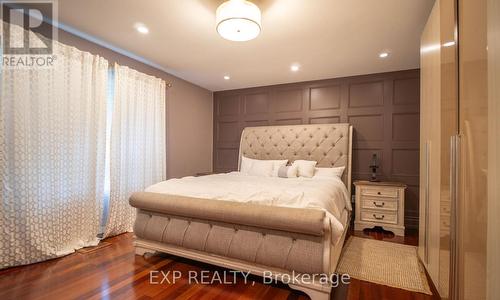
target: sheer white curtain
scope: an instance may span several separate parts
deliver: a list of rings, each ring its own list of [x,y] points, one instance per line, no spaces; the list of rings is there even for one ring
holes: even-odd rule
[[[126,232],[131,232],[137,211],[128,204],[129,197],[132,192],[141,191],[149,185],[162,181],[166,176],[166,140],[165,101],[166,85],[163,80],[139,72],[124,66],[115,65],[114,75],[115,79],[112,125],[111,133],[110,176],[111,185],[110,190],[109,219],[106,227],[105,236],[110,236]]]
[[[54,52],[57,58],[53,68],[46,69],[34,68],[28,69],[2,70],[1,76],[0,123],[0,174],[1,178],[0,241],[0,268],[45,260],[70,253],[79,248],[97,244],[103,198],[105,147],[107,60],[59,43],[54,42]]]

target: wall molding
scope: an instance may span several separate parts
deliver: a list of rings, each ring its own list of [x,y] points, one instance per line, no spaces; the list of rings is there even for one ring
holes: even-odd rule
[[[415,229],[418,223],[419,199],[419,120],[420,108],[420,70],[401,71],[278,85],[214,92],[214,135],[213,164],[215,172],[226,172],[236,170],[240,135],[244,127],[252,126],[306,124],[315,123],[335,123],[350,122],[354,127],[353,154],[353,180],[369,179],[370,174],[369,166],[372,154],[376,153],[381,161],[379,172],[380,178],[387,181],[399,181],[407,184],[405,209],[407,226]]]

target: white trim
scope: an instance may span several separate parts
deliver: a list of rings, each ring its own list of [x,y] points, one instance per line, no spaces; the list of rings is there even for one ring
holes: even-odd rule
[[[47,23],[54,27],[67,32],[85,40],[93,43],[108,49],[125,56],[142,63],[181,79],[193,84],[201,87],[200,85],[193,83],[187,79],[183,78],[180,72],[176,71],[172,69],[163,67],[159,64],[145,58],[144,57],[119,47],[94,36],[86,33],[75,28],[71,26],[61,22],[57,19],[58,20],[54,20],[43,16],[41,20],[38,15],[30,13],[30,17]],[[58,12],[58,6],[57,0],[52,0],[54,3],[54,12],[57,16]],[[57,40],[57,32],[55,32],[54,40]],[[202,87],[206,89],[208,88]]]
[[[183,77],[181,73],[175,70],[161,66],[161,65],[145,58],[144,57],[119,47],[113,44],[103,40],[94,36],[81,31],[73,27],[61,22],[57,21],[54,24],[54,20],[46,19],[44,21],[53,26],[59,29],[90,42],[132,59],[166,73],[171,76],[176,77],[189,83],[199,87],[213,92],[212,90],[208,88],[192,82],[188,79]]]
[[[166,73],[172,74],[179,77],[176,71],[164,67],[141,56],[114,45],[101,39],[81,31],[73,27],[60,22],[58,24],[54,25],[53,22],[48,20],[50,24],[60,29],[72,34],[83,39],[118,53],[145,64],[162,71]]]

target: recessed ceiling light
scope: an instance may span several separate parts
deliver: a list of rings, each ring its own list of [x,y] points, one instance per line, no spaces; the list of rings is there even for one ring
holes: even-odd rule
[[[388,52],[383,52],[379,54],[379,57],[382,58],[386,58],[390,55],[389,54]]]
[[[135,26],[134,26],[137,31],[142,34],[146,34],[149,33],[149,30],[144,24],[140,23],[136,23]]]
[[[447,42],[442,45],[445,47],[450,47],[455,45],[455,41],[449,41],[451,42]]]
[[[230,78],[230,76],[226,75],[223,77],[225,80],[229,80]]]
[[[291,71],[295,72],[299,71],[300,67],[300,66],[295,64],[290,67]]]

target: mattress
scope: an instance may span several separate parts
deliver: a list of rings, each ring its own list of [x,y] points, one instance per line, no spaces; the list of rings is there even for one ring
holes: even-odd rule
[[[158,183],[147,188],[145,192],[184,196],[188,197],[230,201],[275,206],[299,208],[310,208],[323,210],[330,221],[332,228],[332,241],[335,245],[344,231],[348,217],[348,212],[351,208],[347,189],[340,178],[331,177],[309,178],[287,178],[252,176],[236,172],[196,177],[186,177],[178,179],[172,179]]]

